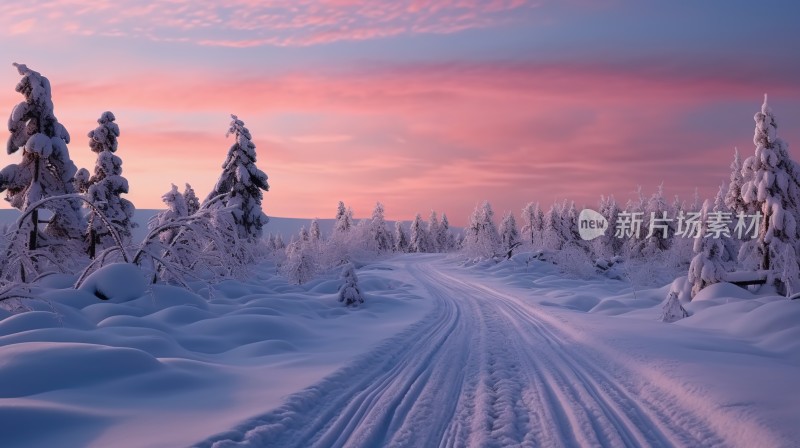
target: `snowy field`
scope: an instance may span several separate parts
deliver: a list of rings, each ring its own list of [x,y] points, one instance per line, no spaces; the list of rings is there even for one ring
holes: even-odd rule
[[[39,300],[26,303],[33,311],[0,313],[0,424],[4,446],[44,447],[327,446],[798,446],[800,407],[795,390],[800,371],[800,302],[748,292],[724,283],[707,288],[686,307],[694,315],[673,325],[656,321],[667,288],[633,291],[627,282],[596,277],[592,280],[572,280],[550,265],[521,254],[509,261],[471,265],[458,256],[406,254],[361,266],[357,271],[368,301],[357,309],[343,308],[335,296],[340,281],[326,274],[302,286],[288,285],[271,264],[261,264],[249,281],[227,281],[211,289],[195,284],[196,293],[165,285],[147,285],[125,266],[111,265],[76,291],[69,289],[74,277],[47,276],[34,287]],[[112,300],[101,302],[92,293],[99,289]]]

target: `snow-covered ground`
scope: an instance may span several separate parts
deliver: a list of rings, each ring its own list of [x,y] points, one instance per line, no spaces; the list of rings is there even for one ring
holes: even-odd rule
[[[605,279],[575,280],[548,264],[519,255],[507,262],[467,265],[456,256],[407,254],[362,266],[357,272],[368,302],[358,309],[345,309],[335,299],[339,281],[327,275],[301,287],[287,285],[266,263],[247,282],[231,281],[194,293],[161,284],[129,294],[144,285],[126,279],[108,303],[92,296],[93,282],[80,291],[65,289],[73,279],[63,276],[45,277],[36,293],[45,300],[32,302],[35,311],[0,314],[0,430],[4,446],[218,446],[409,446],[799,446],[800,403],[795,385],[800,373],[800,302],[750,293],[726,284],[711,286],[686,307],[693,315],[672,325],[656,321],[667,288],[634,291],[625,281]]]

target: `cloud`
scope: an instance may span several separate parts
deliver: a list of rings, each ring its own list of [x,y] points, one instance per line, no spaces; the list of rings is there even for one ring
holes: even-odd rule
[[[797,71],[790,66],[745,76],[730,63],[702,64],[689,59],[667,65],[657,61],[615,63],[457,62],[402,64],[373,63],[347,69],[246,73],[204,72],[190,76],[179,70],[132,73],[90,83],[51,76],[57,115],[75,137],[69,149],[79,165],[92,167],[94,160],[81,135],[93,128],[97,104],[114,111],[122,130],[119,155],[131,184],[131,197],[140,208],[161,207],[160,196],[173,183],[191,182],[201,195],[212,187],[231,140],[225,138],[229,110],[242,117],[254,136],[260,167],[270,175],[272,189],[265,197],[265,211],[279,216],[322,217],[341,199],[354,207],[359,217],[368,214],[377,199],[386,203],[388,217],[405,218],[433,209],[447,211],[455,224],[463,221],[478,199],[490,199],[498,210],[514,210],[533,199],[546,204],[566,197],[593,206],[600,194],[615,194],[622,203],[639,184],[649,190],[664,181],[668,191],[688,197],[696,186],[710,195],[725,177],[734,145],[746,153],[752,145],[753,115],[766,89],[785,127],[780,130],[790,143],[800,140],[789,112],[800,112],[780,105],[796,103],[800,90],[795,82]],[[20,99],[11,86],[0,95],[12,105]]]
[[[365,40],[399,35],[424,33],[443,34],[504,24],[514,20],[523,11],[536,7],[536,2],[521,0],[440,0],[435,2],[415,0],[387,0],[365,1],[335,0],[275,0],[268,2],[252,0],[229,0],[225,2],[210,0],[155,0],[144,5],[137,0],[32,0],[22,4],[13,2],[0,5],[0,29],[13,34],[34,32],[33,20],[40,18],[47,22],[40,25],[51,34],[117,36],[127,36],[157,41],[191,42],[200,45],[229,47],[282,46],[306,46],[346,40]]]
[[[303,135],[301,136],[296,136],[290,137],[290,140],[297,143],[311,144],[326,143],[335,143],[351,141],[353,137],[349,135]]]

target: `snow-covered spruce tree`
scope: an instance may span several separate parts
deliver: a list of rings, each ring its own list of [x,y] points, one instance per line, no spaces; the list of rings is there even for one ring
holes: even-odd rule
[[[541,241],[544,222],[544,214],[539,205],[539,203],[529,202],[522,210],[521,216],[522,220],[521,238],[523,243],[532,247],[537,247],[541,245]]]
[[[707,222],[709,213],[712,207],[709,201],[705,201],[702,210],[702,231],[699,237],[695,238],[694,247],[695,255],[690,264],[687,280],[692,286],[691,293],[693,299],[699,291],[708,286],[721,281],[726,271],[722,257],[724,250],[723,242],[718,238],[707,237],[708,226]]]
[[[542,236],[541,239],[542,248],[552,250],[559,250],[564,246],[563,233],[564,233],[561,229],[562,224],[561,217],[561,210],[562,204],[558,202],[554,202],[544,216]]]
[[[417,214],[414,220],[411,224],[410,231],[410,235],[408,251],[411,252],[420,252],[418,253],[428,252],[428,236],[423,226],[423,222],[420,214]]]
[[[749,214],[751,207],[742,200],[742,187],[744,183],[744,179],[742,173],[742,164],[740,154],[737,147],[735,149],[734,158],[730,166],[731,169],[730,180],[724,201],[727,209],[735,215],[739,213]]]
[[[307,282],[312,279],[316,272],[316,267],[315,252],[309,241],[305,241],[301,238],[293,241],[286,247],[286,259],[281,267],[284,274],[291,283],[296,284],[302,284]]]
[[[23,65],[14,63],[22,78],[14,89],[26,99],[14,107],[8,122],[8,128],[11,133],[7,146],[8,155],[22,149],[22,162],[5,167],[0,173],[0,192],[6,191],[6,199],[15,209],[24,210],[30,205],[44,198],[75,193],[74,178],[78,170],[70,158],[67,146],[70,140],[68,132],[57,120],[54,114],[49,79]],[[56,254],[64,257],[74,255],[74,248],[67,247],[70,242],[80,242],[85,225],[81,212],[81,202],[77,199],[65,199],[48,202],[43,208],[52,211],[52,216],[41,235],[38,229],[39,218],[38,211],[32,212],[28,231],[32,232],[29,240],[29,249],[33,250],[41,245],[66,249],[64,253]]]
[[[613,196],[601,196],[598,212],[605,217],[609,224],[608,225],[612,229],[608,229],[604,235],[599,237],[592,241],[593,251],[596,257],[608,259],[621,254],[622,250],[623,240],[615,237],[615,230],[613,227],[617,221],[619,214],[621,210]]]
[[[429,239],[427,247],[429,252],[439,252],[440,250],[439,244],[440,230],[440,226],[436,212],[432,209],[428,219],[427,230],[427,234]]]
[[[764,219],[759,231],[758,238],[743,243],[738,259],[746,265],[764,270],[784,270],[787,266],[779,266],[774,262],[779,259],[784,263],[798,263],[798,221],[800,221],[800,168],[789,156],[787,143],[777,135],[778,124],[769,106],[765,94],[764,102],[759,112],[753,117],[756,123],[754,136],[755,154],[745,160],[742,170],[743,182],[741,192],[741,198],[745,205],[762,214]],[[787,286],[780,280],[777,285],[779,290],[787,290]]]
[[[310,224],[310,229],[309,233],[312,241],[316,244],[320,243],[322,238],[319,223],[317,218],[314,218]]]
[[[387,229],[384,214],[384,206],[379,202],[377,202],[372,214],[372,218],[370,222],[369,232],[370,238],[375,249],[379,252],[387,252],[392,250],[393,246],[392,236]]]
[[[442,217],[440,222],[438,238],[437,239],[440,248],[440,252],[449,252],[453,250],[455,245],[455,241],[453,236],[450,230],[449,221],[446,214],[442,212]]]
[[[489,202],[485,201],[476,207],[470,216],[463,243],[463,250],[467,256],[472,257],[491,258],[498,254],[502,244],[500,236],[494,221],[494,213]]]
[[[231,146],[225,161],[222,166],[223,171],[215,186],[204,202],[211,209],[216,209],[230,207],[239,240],[254,241],[261,237],[263,226],[267,224],[268,218],[261,209],[262,191],[269,191],[267,175],[256,167],[256,158],[255,145],[252,141],[252,136],[242,121],[238,119],[236,115],[231,115],[232,120],[226,136],[233,135],[236,142]]]
[[[152,230],[165,224],[173,222],[181,218],[189,216],[188,209],[184,196],[178,189],[176,185],[172,184],[170,190],[162,196],[162,200],[167,207],[167,209],[160,212],[150,219],[147,227]],[[179,231],[179,228],[165,230],[159,234],[159,239],[166,244],[172,241]]]
[[[395,224],[394,250],[397,252],[409,252],[409,244],[408,237],[400,221],[396,221]]]
[[[186,183],[185,188],[183,194],[187,207],[187,211],[189,215],[195,214],[199,209],[201,204],[194,190],[190,184]]]
[[[503,253],[511,254],[514,248],[520,244],[519,233],[517,229],[516,221],[512,213],[508,212],[504,216],[501,222],[500,230],[502,249]]]
[[[349,231],[353,226],[353,214],[351,209],[345,208],[345,204],[341,201],[339,202],[335,219],[334,233],[345,233]]]
[[[723,221],[723,217],[732,217],[732,213],[726,204],[726,198],[729,190],[724,181],[721,185],[715,198],[712,210],[716,218],[720,218],[715,221]],[[719,236],[723,250],[721,255],[722,261],[731,266],[737,259],[739,249],[736,240],[726,233]]]
[[[124,244],[130,243],[132,229],[135,225],[132,220],[135,208],[131,202],[120,196],[129,192],[128,181],[122,175],[122,161],[116,154],[120,132],[113,113],[105,111],[97,121],[98,127],[88,133],[90,149],[97,154],[94,174],[89,178],[87,170],[81,169],[76,177],[76,185],[85,196],[108,220],[114,227]],[[86,239],[88,255],[92,258],[99,252],[116,244],[110,231],[92,209],[89,215]]]
[[[578,222],[577,224],[578,213],[574,203],[565,200],[561,203],[555,202],[545,216],[545,219],[542,242],[543,247],[550,250],[560,250],[567,246],[584,248],[583,243],[578,233]]]
[[[688,208],[683,200],[676,194],[670,207],[670,216],[674,218],[675,231],[673,232],[673,236],[670,248],[667,254],[667,263],[676,267],[687,267],[694,256],[694,242],[692,238],[678,235],[676,233],[679,228],[678,222],[682,220],[681,230],[685,232],[689,230],[686,223],[687,219],[691,218],[688,212],[700,212],[699,208],[696,209]]]
[[[633,216],[637,216],[641,221],[638,235],[634,232],[631,237],[623,240],[623,251],[627,258],[638,258],[642,257],[643,241],[648,233],[648,229],[646,225],[649,218],[647,214],[648,201],[641,186],[637,186],[635,198],[628,201],[626,205],[625,212]]]
[[[650,197],[645,208],[645,213],[643,217],[643,227],[647,227],[647,232],[641,243],[640,253],[646,258],[655,256],[669,249],[671,245],[672,236],[674,235],[674,216],[670,215],[671,210],[663,194],[663,182]]]
[[[343,267],[341,275],[342,285],[339,290],[339,301],[344,303],[347,306],[355,306],[364,303],[364,297],[358,284],[358,279],[354,267],[352,263],[348,263]]]

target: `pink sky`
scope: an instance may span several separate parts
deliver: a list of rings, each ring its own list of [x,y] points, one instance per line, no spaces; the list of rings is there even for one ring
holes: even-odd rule
[[[126,2],[49,2],[44,20],[31,9],[2,7],[8,67],[0,70],[0,108],[8,112],[22,98],[12,90],[18,78],[10,62],[23,62],[51,79],[57,116],[72,134],[71,155],[79,166],[91,168],[94,160],[84,137],[102,111],[113,110],[122,131],[119,154],[131,186],[130,199],[140,208],[161,208],[160,196],[174,183],[190,182],[202,197],[213,186],[230,143],[225,137],[230,112],[243,119],[255,138],[260,168],[270,176],[271,191],[265,194],[264,211],[273,216],[332,218],[339,199],[354,207],[357,216],[368,216],[376,200],[385,203],[389,218],[410,219],[416,212],[443,211],[459,225],[479,200],[490,199],[497,211],[518,210],[529,200],[548,204],[563,197],[594,205],[601,194],[613,194],[624,203],[639,184],[649,192],[663,182],[668,193],[689,196],[696,186],[707,196],[726,178],[735,145],[745,154],[752,152],[753,115],[766,91],[782,125],[781,132],[791,145],[800,141],[800,91],[793,62],[775,58],[774,71],[748,65],[729,51],[677,54],[670,47],[658,54],[632,43],[613,54],[576,45],[555,54],[528,32],[530,25],[588,44],[591,38],[569,33],[569,17],[540,13],[518,18],[538,9],[526,1],[473,1],[374,3],[370,6],[350,0],[307,1],[274,3],[278,9],[263,9],[260,2],[236,1],[226,10],[209,8],[209,14],[191,13],[182,2],[160,2],[175,8],[165,13],[125,8]],[[54,48],[46,48],[34,32],[45,21],[56,23]],[[4,164],[17,162],[17,153],[0,161]]]

